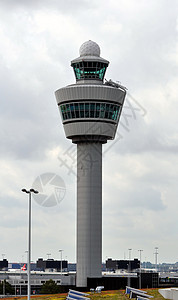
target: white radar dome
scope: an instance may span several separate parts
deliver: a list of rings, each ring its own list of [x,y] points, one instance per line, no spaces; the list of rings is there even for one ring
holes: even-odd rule
[[[90,40],[88,41],[83,43],[80,48],[79,51],[80,56],[100,56],[100,48],[98,44]]]

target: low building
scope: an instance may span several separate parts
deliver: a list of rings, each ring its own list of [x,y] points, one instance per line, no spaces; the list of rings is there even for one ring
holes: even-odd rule
[[[43,260],[43,258],[40,258],[37,260],[36,267],[42,271],[56,271],[58,272],[63,271],[67,271],[68,269],[68,261],[64,260],[63,259],[61,264],[61,260],[57,260],[51,259]]]
[[[68,273],[50,272],[36,271],[32,271],[31,274],[31,294],[39,294],[42,286],[45,282],[51,279],[58,285],[63,287],[63,291],[65,291],[65,287],[67,287],[66,290],[68,290],[68,287],[74,287],[75,285],[75,277],[76,277],[75,273]],[[0,271],[0,282],[4,281],[5,280],[15,288],[15,295],[27,295],[28,280],[27,271],[19,270],[12,270],[10,271]]]
[[[112,271],[120,269],[121,270],[128,270],[129,268],[130,272],[132,270],[136,270],[140,268],[140,261],[138,259],[130,260],[112,260],[112,258],[108,258],[108,260],[106,262],[106,269]]]
[[[4,259],[0,261],[0,270],[8,270],[8,261],[5,259]]]

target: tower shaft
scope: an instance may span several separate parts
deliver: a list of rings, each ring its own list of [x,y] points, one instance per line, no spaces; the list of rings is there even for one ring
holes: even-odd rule
[[[101,277],[102,255],[102,144],[98,142],[88,143],[77,143],[77,178],[78,176],[77,185],[77,286],[87,286],[87,277]]]

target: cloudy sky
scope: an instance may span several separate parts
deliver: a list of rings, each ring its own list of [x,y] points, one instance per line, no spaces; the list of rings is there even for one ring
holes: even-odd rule
[[[129,89],[116,139],[103,146],[103,261],[108,257],[115,259],[128,258],[128,249],[132,247],[131,258],[139,257],[138,249],[142,249],[142,260],[154,262],[155,247],[159,248],[158,262],[178,262],[178,222],[177,218],[178,208],[178,84],[178,2],[174,0],[108,0],[32,0],[28,1],[18,0],[0,0],[0,165],[0,260],[3,253],[9,261],[26,261],[28,217],[28,195],[20,191],[23,187],[30,188],[41,179],[47,194],[60,201],[58,205],[50,207],[37,203],[37,196],[32,202],[32,241],[32,257],[34,261],[39,257],[47,258],[47,253],[51,254],[50,258],[60,259],[59,249],[63,249],[63,257],[75,263],[76,249],[76,146],[65,138],[55,98],[54,91],[75,81],[70,61],[79,56],[79,48],[82,43],[90,39],[98,43],[101,49],[101,56],[111,62],[105,78],[119,81]],[[65,194],[59,194],[54,185],[46,184],[52,173],[55,180],[61,178],[60,185],[67,189]]]

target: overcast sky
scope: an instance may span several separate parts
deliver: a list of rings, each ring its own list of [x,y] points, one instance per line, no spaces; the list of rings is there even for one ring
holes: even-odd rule
[[[0,260],[3,253],[10,262],[26,261],[28,216],[28,195],[21,192],[22,187],[31,188],[40,178],[48,181],[48,175],[55,174],[61,178],[61,186],[66,187],[65,195],[55,197],[62,200],[57,206],[49,207],[36,203],[38,195],[32,202],[32,258],[35,262],[39,257],[47,258],[47,253],[51,254],[50,258],[60,259],[59,249],[63,249],[63,257],[74,263],[76,258],[76,148],[65,136],[54,94],[57,89],[75,82],[73,71],[70,65],[71,60],[78,57],[81,44],[90,39],[98,43],[101,49],[101,56],[111,62],[106,73],[106,79],[118,80],[129,89],[116,139],[103,146],[103,261],[108,257],[115,259],[128,258],[128,248],[132,249],[131,258],[139,257],[138,249],[142,249],[142,261],[155,261],[155,247],[159,248],[158,262],[178,262],[178,92],[178,2],[174,0],[103,0],[28,0],[0,0],[0,163]],[[56,191],[53,185],[45,184],[46,193],[54,196]]]

